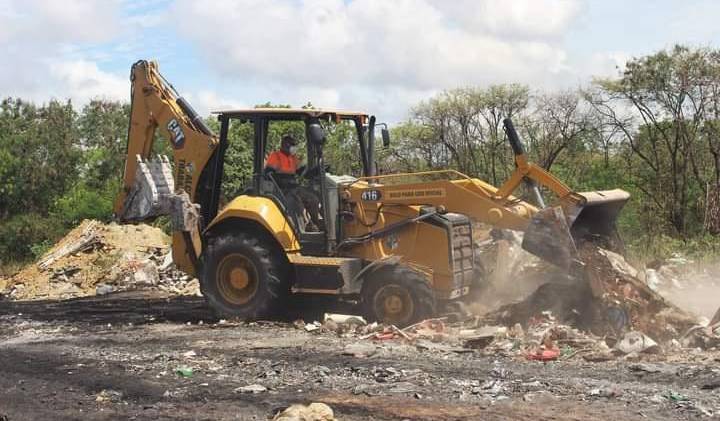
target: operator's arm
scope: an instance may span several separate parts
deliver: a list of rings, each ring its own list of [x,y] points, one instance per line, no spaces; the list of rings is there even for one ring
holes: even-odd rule
[[[278,155],[278,150],[270,153],[266,161],[264,169],[264,173],[267,174],[280,172],[281,167],[280,158]]]

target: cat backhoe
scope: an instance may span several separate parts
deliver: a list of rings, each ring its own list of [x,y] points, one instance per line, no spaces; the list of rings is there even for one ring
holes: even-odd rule
[[[173,228],[172,252],[175,263],[183,271],[198,278],[207,303],[221,316],[254,319],[282,314],[293,294],[332,295],[358,304],[368,318],[403,326],[437,314],[447,305],[463,298],[476,286],[477,262],[473,237],[473,221],[524,233],[523,248],[536,255],[568,270],[577,264],[576,242],[588,240],[613,241],[616,219],[629,194],[621,190],[579,193],[528,160],[510,119],[504,124],[515,158],[516,169],[500,188],[452,170],[378,175],[375,159],[377,119],[365,113],[315,109],[263,108],[217,111],[220,132],[216,135],[159,72],[156,62],[138,61],[131,69],[132,103],[123,186],[115,204],[116,217],[125,222],[150,221],[160,216],[169,217]],[[275,176],[263,168],[269,147],[269,125],[280,120],[301,122],[305,131],[306,170],[302,182],[318,195],[324,230],[307,229],[307,212],[295,211]],[[224,199],[223,172],[231,124],[249,124],[252,128],[252,176],[242,194]],[[351,126],[362,170],[354,176],[333,174],[322,153],[329,128],[342,123]],[[172,149],[172,161],[164,156],[150,158],[157,129]],[[515,195],[520,188],[532,194],[535,200],[522,200]],[[387,145],[390,134],[382,128],[382,142]],[[545,205],[545,198],[552,196],[553,203]]]

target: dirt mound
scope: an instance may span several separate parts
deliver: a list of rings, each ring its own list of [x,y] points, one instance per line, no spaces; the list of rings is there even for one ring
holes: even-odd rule
[[[11,299],[18,300],[63,299],[109,293],[115,291],[142,288],[155,288],[177,294],[193,294],[197,292],[197,283],[175,270],[170,257],[170,237],[157,228],[142,224],[134,225],[105,224],[92,220],[85,220],[63,238],[36,262],[27,266],[10,278],[4,280],[4,294]]]

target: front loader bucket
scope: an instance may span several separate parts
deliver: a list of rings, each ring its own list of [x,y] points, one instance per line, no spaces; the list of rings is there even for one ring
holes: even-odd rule
[[[593,241],[605,241],[604,247],[614,248],[613,240],[616,236],[616,221],[620,212],[630,197],[629,193],[623,190],[616,189],[607,191],[582,192],[578,194],[584,198],[586,202],[581,208],[571,225],[571,234],[576,241],[581,239]]]
[[[629,198],[629,193],[622,190],[617,190],[575,193],[580,200],[567,201],[559,206],[550,207],[541,210],[533,216],[523,238],[522,247],[529,252],[545,260],[564,268],[569,268],[577,253],[576,241],[587,240],[598,242],[604,247],[608,247],[612,249],[616,238],[615,231],[616,220],[622,208]]]

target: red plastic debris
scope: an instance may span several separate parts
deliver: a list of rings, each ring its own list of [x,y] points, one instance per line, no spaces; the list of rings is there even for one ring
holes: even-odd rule
[[[526,354],[526,358],[530,360],[546,361],[550,361],[555,360],[559,357],[561,351],[557,348],[551,348],[549,349],[539,349],[535,352],[530,353]]]

